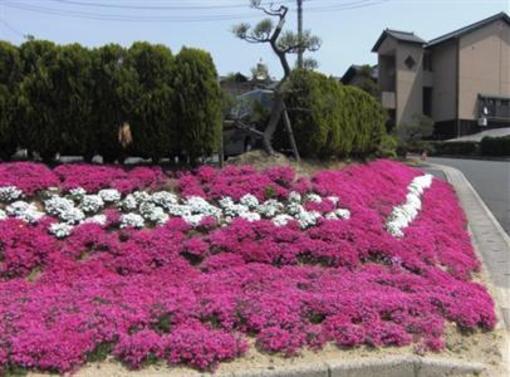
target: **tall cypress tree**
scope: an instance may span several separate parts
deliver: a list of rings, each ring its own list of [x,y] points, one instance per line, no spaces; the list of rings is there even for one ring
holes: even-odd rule
[[[21,63],[18,48],[8,42],[0,41],[0,159],[4,160],[8,160],[16,150],[17,143],[16,136],[16,114],[17,104],[16,104],[19,81],[21,80]]]
[[[174,80],[175,97],[176,103],[175,107],[177,119],[179,150],[184,151],[189,157],[193,164],[197,157],[209,155],[217,150],[222,128],[222,98],[217,76],[216,68],[210,55],[203,50],[188,48],[183,48],[176,58]]]

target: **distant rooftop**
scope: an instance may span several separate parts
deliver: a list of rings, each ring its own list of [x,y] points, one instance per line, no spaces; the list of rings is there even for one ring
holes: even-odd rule
[[[401,31],[387,28],[383,32],[380,36],[372,49],[373,52],[377,51],[380,46],[384,40],[387,36],[391,36],[397,40],[410,43],[415,43],[424,45],[427,42],[412,32]]]
[[[497,20],[501,20],[504,21],[510,25],[510,17],[505,12],[501,12],[497,14],[482,20],[459,29],[429,41],[426,47],[431,47],[447,41],[453,38],[457,38],[463,35],[478,29]]]
[[[421,44],[425,47],[432,47],[452,39],[457,38],[476,30],[500,19],[510,25],[510,17],[506,12],[501,12],[492,16],[464,27],[431,40],[432,41],[427,42],[412,32],[402,31],[386,28],[380,36],[372,49],[372,52],[376,52],[386,37],[390,36],[399,41],[410,43],[414,43]]]

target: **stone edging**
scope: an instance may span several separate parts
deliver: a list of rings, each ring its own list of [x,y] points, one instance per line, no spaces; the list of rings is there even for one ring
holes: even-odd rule
[[[230,377],[369,377],[373,376],[382,377],[433,377],[471,375],[477,375],[486,369],[486,365],[479,363],[433,357],[411,356],[391,357],[387,357],[380,359],[341,360],[283,368],[273,369],[264,369],[252,371],[229,374]]]

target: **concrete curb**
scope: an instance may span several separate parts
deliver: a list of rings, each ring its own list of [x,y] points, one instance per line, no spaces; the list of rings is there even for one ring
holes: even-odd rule
[[[455,168],[442,165],[429,163],[428,165],[442,171],[449,182],[454,188],[457,194],[468,219],[470,235],[475,249],[482,263],[484,271],[489,278],[492,292],[495,299],[501,325],[504,329],[504,337],[500,346],[503,359],[504,376],[510,375],[510,238],[493,214],[461,171]]]
[[[379,359],[341,360],[314,364],[310,365],[271,369],[265,369],[254,371],[233,373],[230,377],[368,377],[372,376],[383,377],[438,377],[470,375],[477,375],[486,369],[485,364],[464,361],[438,358],[413,356],[402,356],[400,357],[387,357],[383,360]]]

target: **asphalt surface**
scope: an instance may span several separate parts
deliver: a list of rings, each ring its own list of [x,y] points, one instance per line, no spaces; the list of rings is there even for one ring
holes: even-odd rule
[[[466,177],[477,191],[480,196],[509,235],[510,233],[510,161],[497,161],[448,158],[428,158],[429,162],[454,167],[460,170]]]

